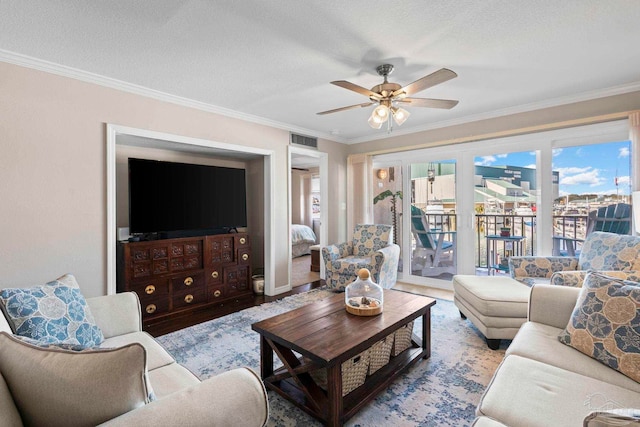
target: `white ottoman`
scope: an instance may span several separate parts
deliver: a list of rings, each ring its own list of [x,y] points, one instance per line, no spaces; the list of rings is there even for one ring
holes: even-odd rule
[[[489,348],[494,349],[499,348],[501,339],[513,339],[520,327],[527,319],[530,288],[523,284],[509,277],[482,276],[466,275],[455,275],[453,279],[454,303],[458,308],[463,319],[468,318],[482,333],[485,337]]]

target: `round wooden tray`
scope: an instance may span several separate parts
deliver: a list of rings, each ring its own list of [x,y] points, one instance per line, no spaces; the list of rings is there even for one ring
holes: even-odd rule
[[[364,308],[351,306],[347,304],[345,307],[348,313],[359,316],[374,316],[379,314],[383,312],[383,307],[379,306],[372,308]]]

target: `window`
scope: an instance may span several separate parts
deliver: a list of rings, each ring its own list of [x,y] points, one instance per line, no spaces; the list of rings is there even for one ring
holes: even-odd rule
[[[505,259],[515,253],[542,255],[552,255],[555,226],[554,214],[566,201],[566,195],[572,200],[590,193],[591,201],[607,202],[628,200],[631,188],[630,153],[637,148],[627,140],[629,130],[627,120],[461,144],[373,156],[373,199],[385,191],[406,195],[395,207],[398,238],[402,251],[400,281],[450,289],[450,276],[416,274],[418,263],[414,257],[417,245],[412,226],[412,215],[405,215],[414,205],[423,211],[441,208],[432,218],[427,217],[429,229],[455,232],[454,271],[459,274],[488,274],[488,265],[501,266],[490,273],[506,274]],[[522,237],[522,248],[509,244],[498,243],[493,254],[488,252],[487,237],[504,233]],[[374,207],[374,220],[392,221],[390,198]],[[383,181],[375,173],[382,168],[394,171],[394,182],[389,182],[388,174]],[[592,157],[579,157],[591,151]]]

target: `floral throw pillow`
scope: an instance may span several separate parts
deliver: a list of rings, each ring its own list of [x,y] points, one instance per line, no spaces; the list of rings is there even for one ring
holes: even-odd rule
[[[99,346],[104,340],[102,332],[97,325],[73,275],[68,274],[46,284],[29,288],[8,288],[0,291],[0,305],[11,325],[13,332],[17,335],[27,337],[48,344],[63,344],[87,348]]]
[[[558,338],[563,343],[572,347],[635,380],[640,382],[640,283],[621,280],[591,271],[587,276],[568,325]]]

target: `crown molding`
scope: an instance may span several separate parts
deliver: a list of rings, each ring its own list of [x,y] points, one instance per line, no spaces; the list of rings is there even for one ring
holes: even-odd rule
[[[427,125],[415,127],[405,130],[393,130],[392,136],[386,133],[378,136],[357,138],[347,140],[346,144],[353,144],[389,138],[395,136],[405,135],[442,128],[449,127],[471,122],[490,119],[564,105],[617,95],[628,93],[636,91],[640,91],[640,82],[635,82],[628,84],[620,85],[604,89],[589,91],[578,94],[571,95],[553,98],[547,100],[520,105],[462,117],[444,121],[434,122]]]
[[[628,93],[640,90],[640,81],[604,89],[585,92],[501,109],[428,124],[403,130],[396,128],[392,134],[384,133],[377,135],[355,138],[348,138],[304,128],[289,124],[275,121],[202,102],[170,94],[156,90],[48,61],[0,49],[0,61],[62,76],[166,102],[224,116],[305,135],[311,136],[349,145],[411,134],[483,120],[569,104]]]
[[[325,139],[346,144],[346,139],[333,135],[280,122],[275,121],[202,102],[182,97],[104,76],[40,59],[0,49],[0,61],[86,82],[170,103],[253,123],[263,125],[296,133]]]

